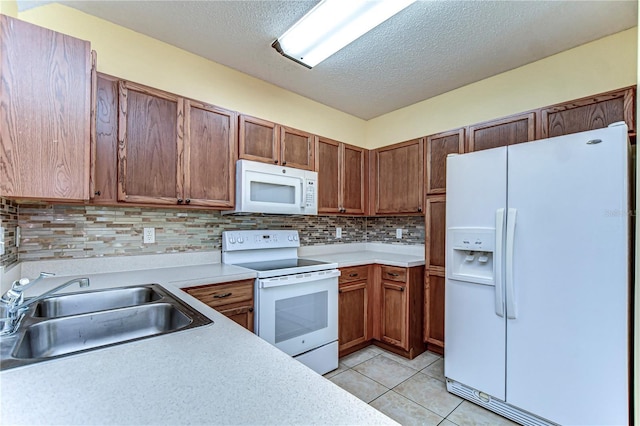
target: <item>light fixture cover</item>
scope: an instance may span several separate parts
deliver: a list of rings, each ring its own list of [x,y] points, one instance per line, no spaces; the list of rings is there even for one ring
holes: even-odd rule
[[[277,51],[285,56],[310,68],[314,66],[411,4],[417,0],[323,0],[311,10],[272,44]]]

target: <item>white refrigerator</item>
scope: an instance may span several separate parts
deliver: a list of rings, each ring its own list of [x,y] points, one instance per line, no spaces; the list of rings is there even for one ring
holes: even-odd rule
[[[445,330],[445,375],[449,391],[523,424],[604,425],[629,425],[630,337],[630,276],[629,149],[626,125],[618,123],[607,128],[461,155],[450,155],[447,159]]]

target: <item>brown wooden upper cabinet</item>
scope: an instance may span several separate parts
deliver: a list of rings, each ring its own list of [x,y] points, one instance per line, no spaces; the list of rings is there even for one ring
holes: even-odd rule
[[[119,91],[117,78],[98,73],[95,85],[95,122],[92,129],[92,160],[91,181],[92,201],[97,204],[113,204],[117,202],[117,167],[118,145],[118,101]]]
[[[3,112],[0,124],[0,196],[12,198],[26,198],[52,200],[89,200],[91,86],[92,62],[90,43],[15,19],[0,14],[0,78],[2,82],[0,97]]]
[[[119,174],[118,197],[119,201],[158,204],[177,204],[183,202],[183,164],[180,160],[184,153],[183,121],[184,117],[184,100],[175,95],[122,80],[119,84],[120,93],[119,102],[119,147],[118,164]]]
[[[423,212],[423,163],[424,159],[423,154],[424,138],[413,140],[379,148],[374,151],[375,161],[373,165],[374,171],[374,214],[398,214],[419,213]]]
[[[618,121],[625,121],[631,134],[635,134],[635,91],[633,87],[623,89],[548,107],[541,110],[541,137],[546,138],[601,128]]]
[[[284,126],[257,118],[245,115],[240,115],[239,122],[239,158],[315,171],[314,157],[315,153],[315,136],[309,133]]]
[[[530,141],[535,139],[535,112],[525,113],[470,126],[468,127],[468,151],[471,152]]]
[[[456,153],[460,154],[464,153],[464,138],[465,134],[464,129],[460,129],[428,136],[426,142],[426,165],[425,169],[426,173],[426,192],[428,195],[445,193],[446,189],[446,159],[448,154]]]
[[[366,149],[319,137],[316,141],[316,169],[318,173],[318,213],[340,213],[356,215],[361,215],[365,213],[366,199],[366,164],[367,153]]]
[[[236,113],[199,102],[186,99],[185,103],[184,184],[184,203],[193,205],[213,207],[233,207],[235,198],[236,123]]]
[[[171,205],[180,204],[216,207],[232,207],[234,200],[235,148],[235,113],[202,103],[185,99],[179,96],[122,80],[119,84],[119,105],[118,200],[127,202]]]

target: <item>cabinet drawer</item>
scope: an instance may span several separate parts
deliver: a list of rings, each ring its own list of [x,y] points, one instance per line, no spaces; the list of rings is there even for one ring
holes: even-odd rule
[[[368,267],[366,264],[365,266],[361,266],[342,268],[340,269],[341,275],[339,278],[339,284],[345,283],[359,281],[368,279]]]
[[[235,282],[202,286],[183,289],[188,293],[213,308],[224,305],[228,305],[246,301],[252,301],[253,297],[253,290],[254,280],[236,281]]]
[[[399,267],[385,266],[381,266],[381,278],[384,280],[394,281],[401,282],[406,282],[407,272],[406,268]]]

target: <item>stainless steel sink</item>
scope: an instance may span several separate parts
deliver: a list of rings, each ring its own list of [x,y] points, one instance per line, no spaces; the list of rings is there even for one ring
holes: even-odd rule
[[[142,286],[126,287],[56,296],[44,299],[31,307],[22,320],[17,333],[11,336],[3,336],[0,341],[0,370],[7,369],[147,338],[189,329],[211,323],[210,319],[188,306],[156,283]]]
[[[150,287],[127,287],[104,291],[93,291],[63,295],[58,295],[44,299],[37,304],[33,316],[38,317],[56,318],[65,316],[83,314],[85,313],[140,305],[146,303],[160,300],[163,296]]]
[[[173,305],[168,303],[155,303],[147,305],[83,314],[36,323],[26,328],[24,336],[12,355],[16,358],[48,358],[93,348],[165,333],[181,329],[191,324],[191,319]]]

